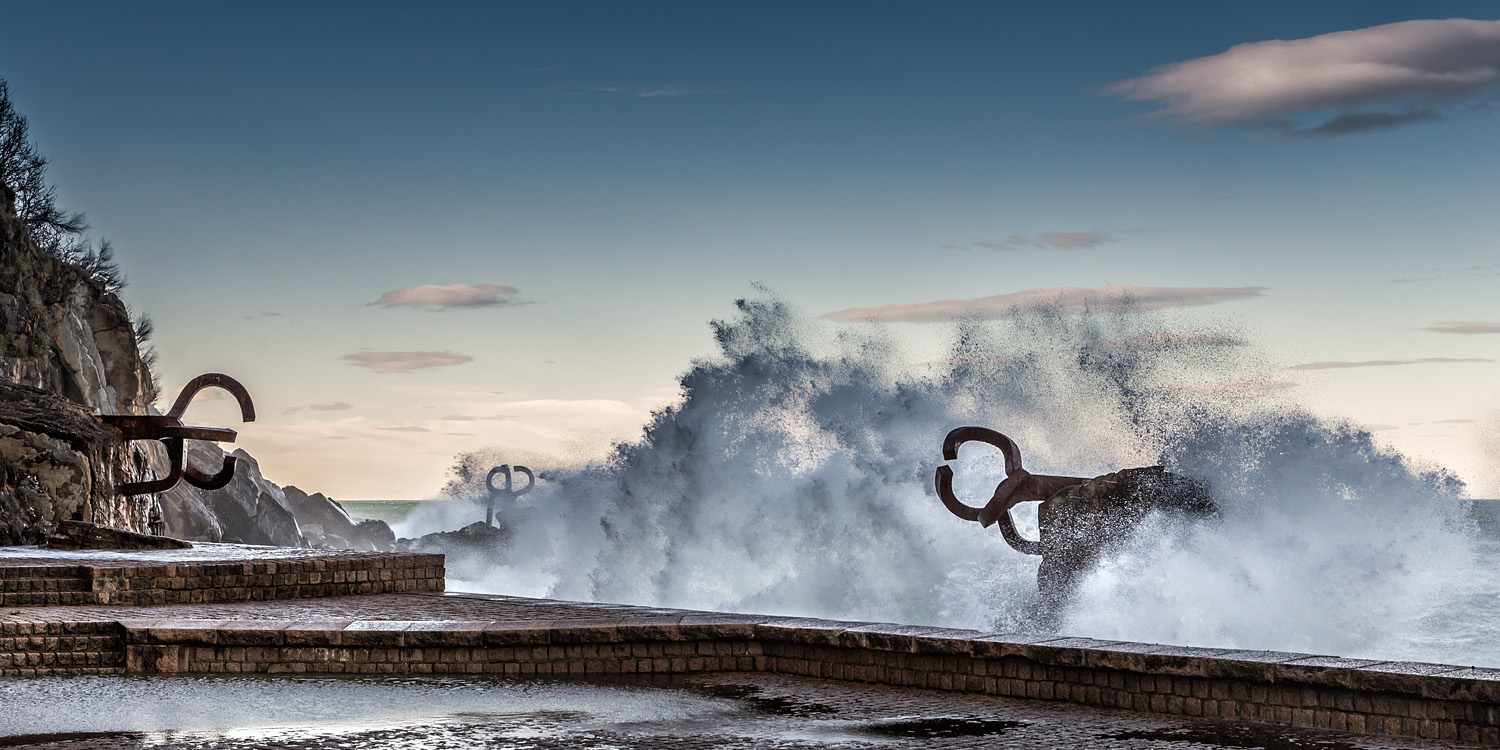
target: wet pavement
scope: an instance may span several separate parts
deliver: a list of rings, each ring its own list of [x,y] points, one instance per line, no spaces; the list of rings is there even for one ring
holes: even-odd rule
[[[1057,748],[1068,747],[1158,749],[1240,748],[1337,750],[1462,747],[1445,743],[1132,713],[1052,703],[782,676],[711,673],[691,676],[622,678],[605,681],[478,680],[455,678],[317,678],[93,677],[0,680],[0,747],[70,750],[281,748],[292,750],[443,750],[463,748],[590,748],[623,750],[641,748]]]

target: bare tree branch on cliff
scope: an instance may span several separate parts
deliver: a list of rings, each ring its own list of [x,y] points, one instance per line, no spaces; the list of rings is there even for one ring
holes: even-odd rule
[[[87,251],[82,235],[87,226],[83,212],[64,212],[56,205],[56,188],[45,181],[45,170],[48,160],[37,152],[29,139],[29,125],[27,119],[16,112],[9,96],[8,83],[0,79],[0,180],[11,187],[16,194],[17,217],[25,223],[37,247],[59,259],[71,261]]]
[[[16,193],[16,216],[26,225],[33,243],[41,250],[58,259],[78,267],[112,293],[118,293],[124,285],[124,279],[113,259],[113,251],[107,240],[102,240],[97,248],[84,233],[87,228],[84,212],[65,212],[57,206],[56,188],[45,181],[46,158],[39,154],[29,139],[29,124],[26,118],[16,112],[9,95],[8,83],[0,78],[0,180]]]

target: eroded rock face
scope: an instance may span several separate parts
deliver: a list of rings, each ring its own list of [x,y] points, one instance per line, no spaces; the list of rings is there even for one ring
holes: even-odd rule
[[[42,253],[32,245],[22,224],[14,217],[14,193],[0,185],[0,380],[41,389],[103,413],[142,413],[155,398],[147,366],[141,361],[130,319],[124,304],[101,284],[78,269]]]
[[[40,542],[63,519],[106,520],[123,510],[116,495],[113,473],[99,468],[115,466],[119,459],[118,433],[96,421],[87,411],[74,403],[34,388],[0,382],[0,544],[27,544]]]
[[[142,413],[155,397],[146,365],[141,361],[127,310],[121,301],[88,275],[35,249],[14,213],[14,193],[0,184],[0,436],[0,544],[37,543],[62,520],[75,519],[140,530],[145,520],[139,504],[115,495],[119,472],[128,465],[115,431],[92,418],[94,413]]]
[[[1038,514],[1043,560],[1038,572],[1038,583],[1045,602],[1053,606],[1062,603],[1073,589],[1079,577],[1090,569],[1099,556],[1123,543],[1147,516],[1153,513],[1163,513],[1182,518],[1202,519],[1216,512],[1207,484],[1170,473],[1160,466],[1127,469],[1099,477],[1057,493],[1039,505]]]
[[[320,493],[309,495],[295,486],[282,487],[288,506],[298,521],[304,537],[310,546],[327,547],[337,549],[358,549],[376,551],[392,551],[397,538],[384,521],[366,519],[357,523],[340,504]]]

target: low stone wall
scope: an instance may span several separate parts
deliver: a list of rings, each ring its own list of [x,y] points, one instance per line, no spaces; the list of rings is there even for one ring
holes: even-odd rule
[[[1149,712],[1500,745],[1500,672],[1447,666],[1349,660],[1284,653],[1206,650],[1074,639],[1032,639],[935,628],[706,614],[674,617],[668,622],[584,621],[466,622],[376,621],[288,622],[123,621],[128,672],[213,674],[220,673],[564,675],[757,671],[1045,700]]]
[[[123,628],[116,622],[0,622],[0,676],[33,676],[107,674],[124,673],[126,651]]]
[[[109,560],[57,563],[39,559],[0,559],[0,606],[65,606],[107,604],[128,605],[214,603],[393,593],[442,592],[445,570],[443,555],[387,553],[349,553],[336,555],[227,562],[146,563]]]

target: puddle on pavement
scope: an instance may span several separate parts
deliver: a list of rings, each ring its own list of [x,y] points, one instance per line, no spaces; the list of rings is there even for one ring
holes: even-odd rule
[[[963,717],[935,717],[929,718],[896,719],[875,721],[866,725],[866,731],[876,735],[901,738],[924,739],[959,737],[974,737],[999,734],[1015,728],[1027,726],[1026,722]]]
[[[711,696],[741,701],[759,712],[775,716],[809,717],[826,716],[837,713],[836,709],[819,703],[798,700],[782,696],[763,696],[760,688],[750,685],[738,685],[720,684],[704,686],[699,688]]]
[[[1238,748],[1266,750],[1361,750],[1361,746],[1334,738],[1320,737],[1315,734],[1290,735],[1271,727],[1228,724],[1206,724],[1165,730],[1131,731],[1099,735],[1101,739],[1122,740],[1140,740],[1158,742],[1204,745],[1220,748]]]

